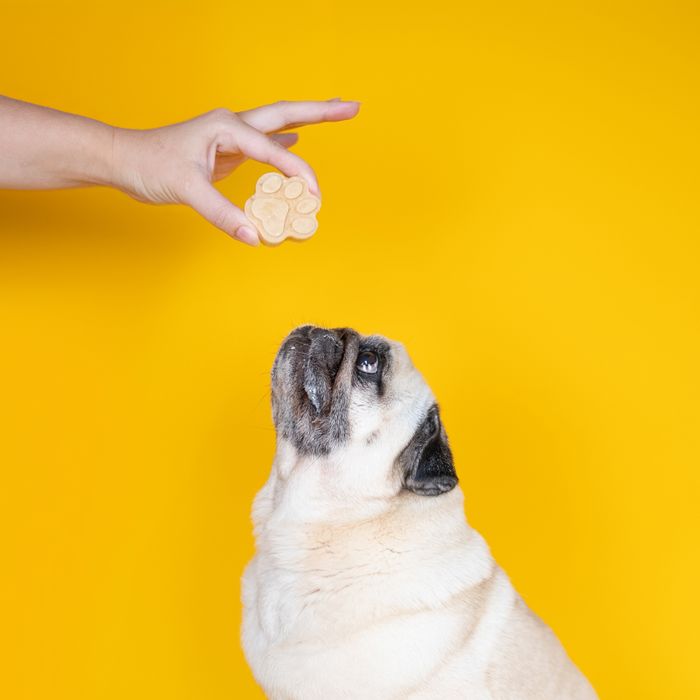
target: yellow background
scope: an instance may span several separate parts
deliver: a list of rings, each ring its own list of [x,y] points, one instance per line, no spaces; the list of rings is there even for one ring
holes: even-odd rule
[[[306,244],[252,250],[229,240],[187,209],[146,207],[110,190],[0,194],[0,360],[2,383],[0,526],[2,545],[0,695],[10,699],[116,700],[261,698],[239,649],[239,574],[253,551],[248,506],[268,473],[273,450],[267,374],[279,340],[299,322],[353,326],[404,341],[441,402],[473,524],[481,531],[527,601],[553,628],[604,698],[676,700],[700,697],[698,638],[699,360],[698,115],[699,28],[694,3],[531,3],[231,2],[5,2],[2,7],[1,92],[131,128],[178,121],[218,106],[240,109],[276,100],[341,96],[364,101],[355,122],[306,129],[297,148],[317,169],[325,198],[318,235]],[[263,168],[248,164],[221,189],[242,204]]]

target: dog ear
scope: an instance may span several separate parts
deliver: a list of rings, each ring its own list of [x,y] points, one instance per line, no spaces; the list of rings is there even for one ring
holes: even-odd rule
[[[428,496],[438,496],[451,490],[457,485],[458,480],[454,467],[452,455],[440,418],[438,408],[435,404],[429,411],[425,419],[417,429],[412,439],[399,456],[399,464],[403,471],[403,483],[405,488],[419,495]]]

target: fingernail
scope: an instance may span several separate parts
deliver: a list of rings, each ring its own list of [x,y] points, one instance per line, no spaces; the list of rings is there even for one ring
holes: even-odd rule
[[[236,231],[233,236],[238,240],[244,243],[254,247],[259,245],[259,237],[250,227],[246,226],[240,226]]]

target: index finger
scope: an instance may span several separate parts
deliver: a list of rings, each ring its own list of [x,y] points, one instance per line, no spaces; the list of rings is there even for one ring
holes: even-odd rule
[[[254,128],[267,133],[316,123],[341,121],[350,119],[358,113],[360,106],[360,102],[337,100],[326,101],[282,101],[237,113],[240,118]]]
[[[299,176],[306,180],[311,192],[320,196],[320,192],[316,176],[311,166],[298,156],[287,150],[274,139],[259,131],[247,124],[239,121],[236,128],[232,130],[231,135],[241,153],[248,157],[263,163],[269,164],[277,168],[287,176]]]

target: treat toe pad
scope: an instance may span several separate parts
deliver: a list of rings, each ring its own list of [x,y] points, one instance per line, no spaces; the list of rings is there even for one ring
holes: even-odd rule
[[[259,178],[254,195],[246,202],[245,212],[249,219],[254,223],[263,242],[274,245],[283,242],[286,238],[305,239],[314,234],[318,226],[316,215],[320,207],[320,200],[309,192],[306,182],[298,176],[288,178],[278,173],[266,173]]]

